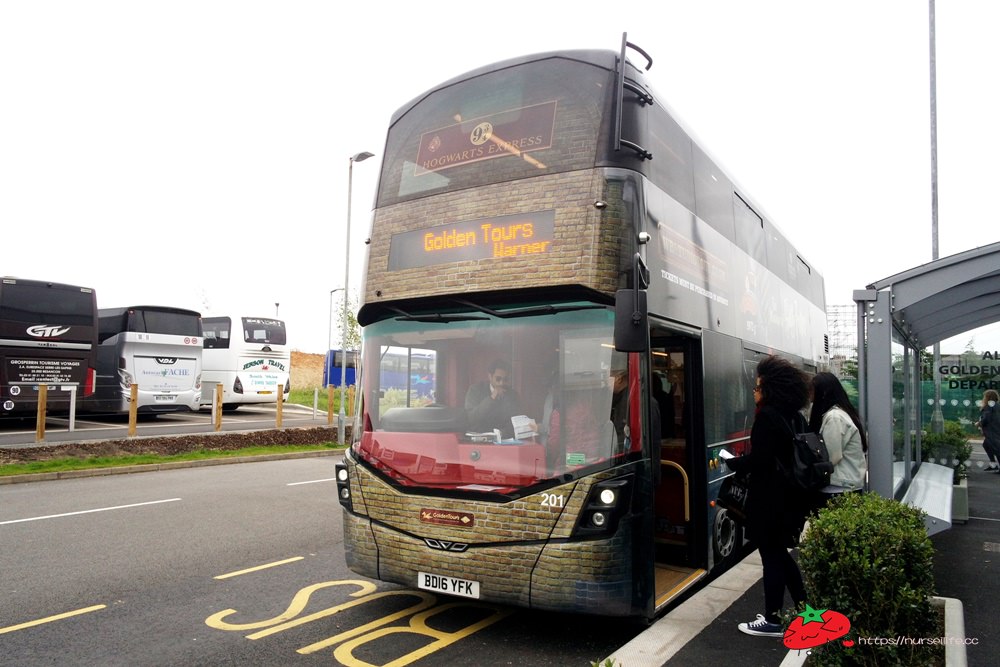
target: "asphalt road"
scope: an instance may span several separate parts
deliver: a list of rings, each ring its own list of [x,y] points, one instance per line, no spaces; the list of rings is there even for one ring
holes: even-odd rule
[[[345,569],[340,514],[332,480],[335,457],[331,456],[0,486],[0,652],[3,663],[27,667],[38,665],[304,665],[387,666],[590,665],[639,633],[642,628],[625,621],[532,612],[440,597],[362,578]]]

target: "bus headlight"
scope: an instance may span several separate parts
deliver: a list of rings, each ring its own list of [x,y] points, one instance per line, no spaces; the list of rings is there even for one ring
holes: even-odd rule
[[[341,504],[347,511],[352,511],[353,505],[350,487],[350,478],[349,471],[346,465],[338,463],[335,467],[335,475],[338,497]]]
[[[630,476],[621,478],[599,482],[592,487],[582,510],[573,534],[576,537],[603,537],[612,535],[616,531],[621,518],[630,512],[632,480]]]

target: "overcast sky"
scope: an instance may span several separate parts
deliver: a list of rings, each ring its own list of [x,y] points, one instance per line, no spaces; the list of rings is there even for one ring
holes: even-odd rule
[[[447,2],[392,3],[201,1],[0,1],[0,274],[94,286],[102,307],[155,303],[212,312],[240,310],[283,318],[294,348],[321,353],[329,340],[330,290],[343,286],[349,155],[366,150],[378,158],[354,165],[350,291],[356,298],[386,125],[394,111],[424,90],[461,73],[508,57],[567,48],[619,49],[622,31],[653,57],[652,86],[696,137],[825,276],[828,304],[851,304],[854,289],[931,260],[931,232],[928,3],[923,0],[684,0],[638,0],[618,5],[585,0],[475,4]],[[1000,240],[994,195],[1000,142],[998,85],[1000,3],[990,0],[937,0],[937,66],[940,257]],[[975,333],[976,349],[1000,349],[991,334]],[[943,346],[959,352],[974,334],[966,334]]]

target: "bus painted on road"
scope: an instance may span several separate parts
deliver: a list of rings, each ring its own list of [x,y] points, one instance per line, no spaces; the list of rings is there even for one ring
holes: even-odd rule
[[[96,374],[97,305],[95,292],[90,288],[44,281],[5,277],[0,282],[0,417],[36,415],[39,385],[47,385],[47,409],[52,412],[69,412],[71,389],[75,389],[78,403],[93,392]]]
[[[202,371],[202,329],[200,312],[171,307],[139,305],[119,308],[100,308],[98,314],[97,381],[95,392],[84,404],[86,411],[115,414],[129,412],[132,384],[137,385],[137,413],[163,413],[200,410]]]
[[[286,329],[284,321],[274,318],[238,315],[203,317],[204,344],[202,405],[212,405],[216,384],[223,384],[223,409],[234,410],[244,404],[276,403],[280,392],[286,399],[290,389],[291,354],[286,339]]]
[[[620,51],[570,51],[528,56],[477,69],[424,93],[394,114],[389,127],[376,198],[359,321],[363,338],[358,407],[349,448],[337,472],[347,564],[363,576],[452,595],[539,609],[653,618],[685,592],[735,561],[744,545],[739,524],[714,501],[727,470],[720,458],[723,448],[739,455],[746,446],[754,412],[752,392],[757,361],[769,353],[782,354],[809,371],[823,366],[827,353],[823,279],[751,197],[734,182],[678,122],[627,55],[649,67],[649,57],[623,37]],[[396,359],[426,360],[434,391],[401,404],[386,387],[380,360],[389,353]]]

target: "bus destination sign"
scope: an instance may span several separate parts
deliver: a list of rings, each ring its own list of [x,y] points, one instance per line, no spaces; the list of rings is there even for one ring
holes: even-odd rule
[[[549,210],[518,215],[472,220],[395,234],[391,238],[389,251],[388,266],[389,271],[431,266],[453,262],[544,254],[550,251],[553,243],[554,211]]]
[[[469,120],[425,133],[421,137],[414,174],[420,175],[478,161],[513,155],[532,161],[526,153],[551,147],[557,102],[552,101]]]

